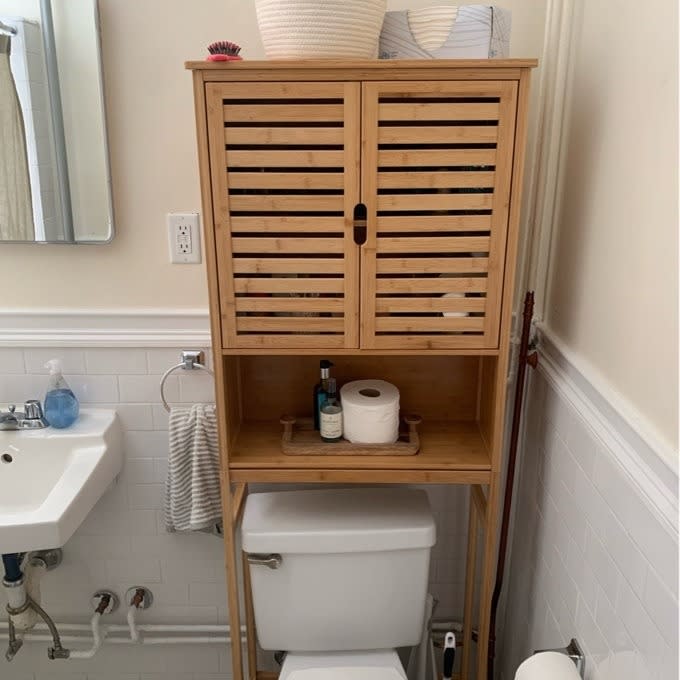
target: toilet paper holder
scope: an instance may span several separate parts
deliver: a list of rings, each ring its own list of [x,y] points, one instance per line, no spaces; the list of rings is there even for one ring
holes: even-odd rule
[[[576,639],[572,638],[568,646],[562,648],[537,650],[533,653],[536,654],[543,652],[556,652],[561,653],[569,657],[573,661],[582,680],[585,680],[585,655]]]

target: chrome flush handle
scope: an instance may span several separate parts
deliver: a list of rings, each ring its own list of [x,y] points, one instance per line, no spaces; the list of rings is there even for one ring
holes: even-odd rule
[[[248,554],[247,556],[248,564],[255,565],[265,566],[271,569],[278,569],[282,563],[282,556],[279,554]]]

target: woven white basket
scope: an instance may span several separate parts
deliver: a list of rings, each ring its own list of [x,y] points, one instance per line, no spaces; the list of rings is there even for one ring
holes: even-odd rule
[[[349,59],[371,59],[377,56],[378,40],[386,8],[386,0],[256,0],[257,19],[267,58],[272,59],[305,59],[326,58]]]

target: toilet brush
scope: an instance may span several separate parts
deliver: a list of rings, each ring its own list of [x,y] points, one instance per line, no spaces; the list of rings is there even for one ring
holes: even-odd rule
[[[452,680],[455,657],[456,642],[455,635],[453,632],[448,632],[445,637],[445,640],[443,656],[443,680]]]

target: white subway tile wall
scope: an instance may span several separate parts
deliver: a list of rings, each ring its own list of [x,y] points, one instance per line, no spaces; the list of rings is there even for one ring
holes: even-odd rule
[[[501,649],[499,664],[502,680],[511,680],[520,661],[537,649],[563,646],[575,636],[587,652],[587,680],[675,680],[678,676],[678,538],[667,530],[625,475],[612,451],[594,435],[580,415],[553,387],[539,371],[531,373],[526,412],[526,435],[516,498],[517,508],[504,623],[499,629]]]
[[[124,428],[125,464],[118,482],[104,495],[64,549],[64,564],[46,577],[42,585],[43,605],[58,622],[87,623],[90,613],[90,595],[96,590],[106,586],[122,597],[130,586],[148,585],[156,596],[153,607],[139,616],[143,622],[173,624],[227,624],[228,614],[222,541],[214,536],[166,534],[161,513],[163,488],[167,467],[168,417],[159,400],[160,375],[179,361],[180,349],[0,348],[0,406],[45,396],[46,381],[45,361],[56,356],[63,360],[66,378],[83,406],[116,408]],[[157,646],[150,648],[104,647],[93,660],[60,662],[47,660],[45,644],[27,644],[10,664],[0,657],[1,680],[216,680],[231,677],[229,652],[226,646]],[[467,490],[463,487],[428,486],[428,491],[437,521],[438,535],[431,566],[431,591],[440,602],[436,615],[462,619],[464,560],[467,520]],[[166,382],[166,397],[170,403],[214,401],[212,378],[196,370],[189,374],[179,370]],[[125,623],[122,609],[110,618],[110,623]],[[4,609],[4,594],[0,594],[0,607]],[[212,365],[206,348],[207,364]]]

